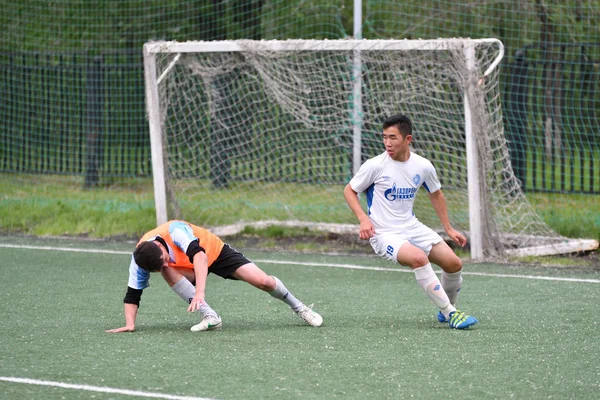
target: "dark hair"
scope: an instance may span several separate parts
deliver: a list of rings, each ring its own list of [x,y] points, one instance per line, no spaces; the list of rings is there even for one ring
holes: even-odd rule
[[[393,126],[397,128],[401,135],[405,137],[412,134],[412,124],[411,120],[406,116],[401,114],[397,114],[387,118],[383,123],[383,130]]]
[[[147,241],[139,244],[133,253],[134,260],[138,266],[145,270],[149,272],[153,272],[160,271],[163,265],[162,254],[163,254],[161,250],[157,245],[157,244],[151,241]]]

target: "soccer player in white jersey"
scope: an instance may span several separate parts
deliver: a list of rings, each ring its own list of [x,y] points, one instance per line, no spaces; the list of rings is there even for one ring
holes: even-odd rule
[[[360,239],[368,240],[377,255],[413,269],[417,282],[427,295],[439,309],[438,318],[439,322],[447,322],[451,328],[464,329],[478,323],[477,319],[457,310],[455,306],[462,283],[462,261],[437,233],[419,221],[414,215],[413,205],[417,191],[422,186],[428,193],[431,203],[446,232],[450,238],[462,247],[466,244],[466,237],[452,228],[449,220],[446,203],[435,169],[429,160],[411,151],[409,146],[412,140],[412,124],[409,118],[403,115],[395,115],[384,120],[382,136],[385,152],[366,161],[344,189],[344,196],[350,208],[358,218],[360,225]],[[368,214],[362,208],[357,195],[366,191]],[[442,268],[441,283],[433,269],[431,261]]]

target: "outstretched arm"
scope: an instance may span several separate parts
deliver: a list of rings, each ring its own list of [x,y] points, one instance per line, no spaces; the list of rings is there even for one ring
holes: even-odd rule
[[[107,330],[105,331],[109,333],[130,332],[135,332],[135,322],[137,314],[138,308],[137,304],[132,304],[124,303],[124,312],[126,323],[124,327],[113,329]]]
[[[135,332],[135,323],[136,319],[142,292],[142,289],[134,289],[128,286],[126,294],[124,300],[124,313],[126,325],[122,327],[114,329],[106,330],[106,332],[110,333],[131,332]]]
[[[344,189],[344,197],[350,208],[357,217],[360,223],[360,227],[359,238],[365,240],[371,238],[375,233],[373,226],[368,216],[363,209],[358,198],[358,195],[352,188],[349,183]]]
[[[444,229],[451,239],[462,247],[465,246],[467,241],[465,236],[455,230],[451,225],[449,220],[447,206],[445,198],[441,190],[436,190],[438,191],[429,194],[429,198],[432,205]]]

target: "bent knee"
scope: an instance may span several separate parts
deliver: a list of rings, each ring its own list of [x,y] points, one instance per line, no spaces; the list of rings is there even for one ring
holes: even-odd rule
[[[270,276],[267,276],[255,285],[255,286],[261,290],[268,292],[275,290],[276,286],[276,283],[274,278]]]
[[[455,273],[461,271],[462,269],[463,264],[461,259],[457,256],[450,258],[447,262],[446,262],[444,266],[439,266],[446,272],[451,273]]]
[[[165,267],[160,269],[160,273],[164,280],[171,286],[178,282],[183,278],[185,278],[193,284],[195,283],[195,275],[193,274],[193,270],[188,270],[192,272],[190,274],[187,269],[181,269],[181,270],[171,267]]]
[[[414,269],[417,268],[422,267],[428,264],[429,262],[427,255],[423,252],[415,252],[408,258],[401,261],[399,260],[400,263]]]

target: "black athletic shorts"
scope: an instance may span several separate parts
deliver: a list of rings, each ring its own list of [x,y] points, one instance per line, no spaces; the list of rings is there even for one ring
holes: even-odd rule
[[[208,269],[208,273],[213,273],[225,279],[237,279],[231,276],[238,268],[246,264],[251,263],[244,255],[225,243],[218,257]]]

